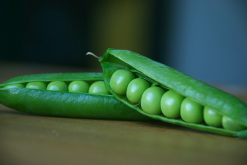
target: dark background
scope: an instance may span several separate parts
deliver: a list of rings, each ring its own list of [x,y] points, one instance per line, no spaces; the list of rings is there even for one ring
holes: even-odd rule
[[[57,0],[1,0],[0,3],[0,58],[1,62],[12,61],[27,62],[65,66],[71,66],[87,68],[89,70],[93,68],[102,71],[97,61],[91,57],[84,56],[86,52],[90,51],[100,56],[109,47],[120,49],[128,49],[134,51],[175,68],[203,81],[213,84],[236,85],[246,88],[247,84],[247,0],[219,0],[215,1],[199,0],[195,1],[191,0],[169,0],[165,1],[159,0],[129,0],[121,1],[107,0],[103,1],[97,0],[70,0],[65,1]]]

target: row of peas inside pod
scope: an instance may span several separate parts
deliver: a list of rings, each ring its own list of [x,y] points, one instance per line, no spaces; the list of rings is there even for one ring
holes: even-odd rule
[[[73,81],[69,82],[57,81],[54,81],[50,82],[31,82],[24,84],[25,83],[14,84],[8,85],[3,88],[24,88],[31,89],[42,90],[57,91],[62,92],[81,93],[100,94],[110,95],[109,91],[106,89],[104,81],[96,81],[92,83],[93,82],[79,81]]]
[[[136,104],[136,106],[140,106],[143,111],[149,114],[154,115],[163,115],[168,118],[181,120],[181,119],[185,122],[190,123],[201,124],[205,124],[209,126],[217,127],[221,128],[222,127],[227,130],[238,131],[246,129],[245,127],[239,124],[227,116],[223,116],[219,114],[213,109],[209,107],[201,105],[194,101],[189,98],[185,97],[181,95],[175,91],[163,88],[156,83],[152,84],[146,80],[140,77],[136,77],[133,73],[128,70],[121,69],[114,72],[110,80],[110,85],[113,91],[117,94],[121,95],[125,95],[132,104]]]

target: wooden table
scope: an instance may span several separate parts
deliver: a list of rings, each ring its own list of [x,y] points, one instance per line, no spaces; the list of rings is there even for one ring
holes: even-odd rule
[[[211,164],[247,164],[247,140],[221,136],[197,131],[161,122],[114,121],[106,120],[75,119],[71,118],[46,117],[27,114],[10,109],[1,105],[0,108],[0,164],[4,165],[19,164],[17,165],[72,164],[116,164],[120,165],[125,164],[204,164],[208,165]],[[72,72],[85,71],[81,68],[77,68],[21,63],[2,61],[0,64],[0,79],[1,83],[12,77],[20,75],[36,73],[61,72]],[[241,94],[240,98],[247,102],[247,95]]]

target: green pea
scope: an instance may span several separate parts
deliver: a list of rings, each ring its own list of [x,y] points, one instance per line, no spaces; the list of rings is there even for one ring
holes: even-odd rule
[[[180,110],[181,104],[185,97],[179,94],[178,93],[171,90],[165,93],[164,94],[161,99],[161,108],[162,112],[166,117],[173,118],[178,118],[180,115]]]
[[[74,93],[87,93],[89,89],[89,84],[87,82],[83,81],[73,81],[69,84],[68,89],[68,91]]]
[[[222,125],[222,115],[221,115],[214,111],[216,110],[213,109],[208,107],[204,107],[204,112],[203,114],[205,123],[208,125],[216,127],[221,127]]]
[[[141,78],[137,78],[133,80],[129,83],[129,84],[127,88],[127,91],[126,95],[129,100],[134,103],[139,103],[141,99],[142,95],[146,89],[150,87],[150,84],[145,80]]]
[[[239,131],[246,129],[246,127],[242,125],[239,124],[230,118],[226,116],[223,116],[222,120],[222,124],[223,128],[228,129],[226,130]]]
[[[26,88],[31,89],[46,90],[46,83],[44,82],[29,82],[28,84],[27,82]]]
[[[122,69],[115,71],[112,76],[110,80],[110,85],[113,91],[116,93],[121,95],[126,94],[127,89],[128,85],[135,77],[133,73],[128,70]]]
[[[90,94],[108,94],[106,95],[110,94],[108,90],[106,89],[104,81],[98,81],[96,82],[95,82],[90,86],[89,91]]]
[[[144,112],[149,113],[147,114],[157,115],[161,113],[161,108],[160,106],[161,98],[165,91],[161,88],[156,86],[152,86],[146,90],[145,91],[142,96],[141,101],[141,106]]]
[[[67,84],[65,82],[61,81],[52,81],[54,82],[50,82],[47,87],[47,90],[54,91],[67,92]]]
[[[195,102],[188,98],[185,98],[182,103],[181,106],[181,110],[180,115],[181,113],[181,117],[185,122],[192,123],[201,123],[203,120],[203,106]]]
[[[12,85],[7,85],[2,88],[9,88],[7,89],[12,88],[25,88],[25,85],[23,84],[10,84]]]

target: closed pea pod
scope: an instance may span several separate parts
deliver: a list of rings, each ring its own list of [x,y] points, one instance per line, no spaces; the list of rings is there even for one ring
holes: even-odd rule
[[[108,49],[103,56],[99,58],[103,69],[104,79],[107,89],[117,98],[122,102],[129,106],[140,113],[154,119],[195,129],[214,133],[229,136],[234,136],[242,138],[247,138],[247,106],[244,102],[233,96],[225,92],[211,86],[165,65],[151,60],[137,53],[126,50]],[[140,77],[166,90],[172,90],[177,93],[183,97],[187,98],[199,105],[196,109],[199,109],[198,114],[199,121],[194,122],[190,123],[185,121],[182,119],[171,119],[165,116],[161,115],[155,115],[147,113],[138,105],[134,104],[125,96],[117,94],[111,87],[110,84],[111,77],[115,71],[119,70],[124,69],[132,72],[135,76]],[[205,106],[213,108],[218,114],[228,117],[245,128],[243,131],[230,130],[230,129],[214,127],[203,123],[203,109]]]
[[[0,103],[10,108],[20,111],[24,112],[38,115],[53,116],[68,117],[85,118],[102,119],[125,120],[150,120],[150,119],[134,111],[116,99],[112,95],[100,94],[78,93],[65,92],[64,90],[58,91],[53,91],[34,88],[32,89],[28,88],[5,88],[17,84],[22,84],[22,87],[28,87],[27,83],[28,84],[35,82],[40,82],[46,84],[54,82],[63,82],[66,84],[76,81],[84,81],[90,84],[97,81],[103,80],[102,73],[58,73],[54,74],[42,74],[21,76],[11,79],[0,85]]]

